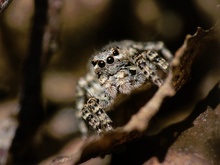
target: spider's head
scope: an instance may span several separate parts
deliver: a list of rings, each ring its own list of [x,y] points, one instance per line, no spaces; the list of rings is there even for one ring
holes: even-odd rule
[[[123,52],[123,50],[116,46],[107,46],[102,49],[102,51],[95,55],[91,61],[92,65],[93,65],[94,71],[98,76],[103,75],[103,74],[108,76],[116,74],[122,67],[123,66],[125,66],[128,61],[125,56]]]

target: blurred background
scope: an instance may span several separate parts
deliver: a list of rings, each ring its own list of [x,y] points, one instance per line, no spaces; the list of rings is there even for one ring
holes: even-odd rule
[[[198,26],[204,29],[208,29],[214,25],[217,19],[217,4],[220,4],[220,0],[117,0],[65,0],[60,15],[59,49],[51,58],[43,74],[42,88],[42,92],[45,104],[48,104],[48,114],[52,114],[52,120],[47,123],[53,137],[60,139],[72,133],[77,129],[73,119],[74,115],[71,108],[74,103],[75,87],[77,80],[86,73],[87,65],[89,59],[94,52],[110,42],[128,39],[139,41],[163,41],[173,54],[182,44],[187,34],[194,34]],[[13,2],[0,18],[0,106],[0,116],[3,118],[9,114],[17,112],[19,105],[19,100],[22,83],[22,65],[27,54],[34,10],[33,1],[29,0],[12,1]],[[211,70],[206,72],[212,72],[209,81],[203,81],[208,90],[212,86],[219,74],[218,65],[219,67],[219,57],[214,55],[212,59],[215,71]],[[197,61],[208,66],[207,61],[202,58]]]

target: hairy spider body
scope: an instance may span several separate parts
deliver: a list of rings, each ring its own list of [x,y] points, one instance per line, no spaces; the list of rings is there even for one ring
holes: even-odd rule
[[[164,84],[161,76],[159,76],[158,71],[159,70],[165,73],[169,70],[169,64],[172,59],[172,55],[169,50],[164,47],[163,42],[136,42],[128,40],[123,41],[110,43],[102,48],[99,52],[95,53],[91,60],[90,59],[89,72],[85,76],[79,79],[76,92],[76,109],[78,118],[84,120],[79,120],[79,127],[82,133],[86,135],[88,131],[89,127],[99,134],[102,134],[113,130],[111,125],[112,121],[107,114],[108,107],[114,103],[114,100],[120,93],[125,94],[129,94],[132,90],[142,86],[146,81],[151,82],[159,87]]]

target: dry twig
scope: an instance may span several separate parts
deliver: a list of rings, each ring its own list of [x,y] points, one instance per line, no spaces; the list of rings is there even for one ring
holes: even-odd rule
[[[47,64],[53,54],[58,50],[59,46],[59,37],[61,24],[60,19],[60,15],[61,9],[63,5],[63,0],[49,0],[48,3],[48,23],[45,29],[43,40],[43,53],[44,55],[42,59],[42,62],[44,66]]]
[[[35,12],[33,20],[33,25],[31,34],[30,39],[30,43],[27,57],[24,63],[23,72],[23,82],[22,97],[20,98],[21,106],[19,114],[19,125],[16,131],[16,133],[11,146],[10,152],[10,156],[8,160],[8,164],[18,164],[36,161],[30,154],[33,150],[34,146],[32,145],[35,140],[36,142],[36,135],[39,125],[43,122],[44,118],[44,111],[42,103],[41,92],[41,75],[42,69],[40,63],[43,54],[42,49],[43,41],[42,43],[44,28],[47,22],[47,10],[48,6],[47,1],[43,0],[35,0]]]
[[[60,23],[59,20],[59,16],[62,5],[62,0],[42,0],[35,0],[35,11],[33,19],[33,25],[30,38],[30,43],[27,57],[24,63],[23,69],[23,82],[22,97],[20,98],[21,106],[19,114],[19,125],[16,132],[15,136],[11,145],[10,153],[10,157],[8,159],[8,164],[28,164],[39,161],[38,158],[34,152],[37,152],[36,148],[39,147],[35,144],[39,144],[38,137],[38,130],[44,121],[45,113],[42,101],[41,91],[42,73],[44,68],[45,68],[50,56],[57,50],[54,46],[58,47],[57,41],[58,39]],[[49,16],[49,24],[48,21],[48,14]]]

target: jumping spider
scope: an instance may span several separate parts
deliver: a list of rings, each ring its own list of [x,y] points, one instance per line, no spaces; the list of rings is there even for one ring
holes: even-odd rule
[[[159,76],[158,71],[159,70],[166,74],[169,68],[169,64],[172,59],[172,55],[169,50],[165,48],[163,42],[136,42],[127,40],[111,43],[105,46],[90,59],[89,72],[85,76],[79,79],[76,89],[76,106],[77,116],[79,119],[79,128],[83,135],[87,134],[90,127],[98,134],[102,134],[113,130],[112,121],[107,114],[108,107],[114,103],[114,100],[120,93],[125,94],[129,94],[134,89],[136,89],[141,86],[146,82],[151,82],[159,87],[163,84],[163,78]]]

